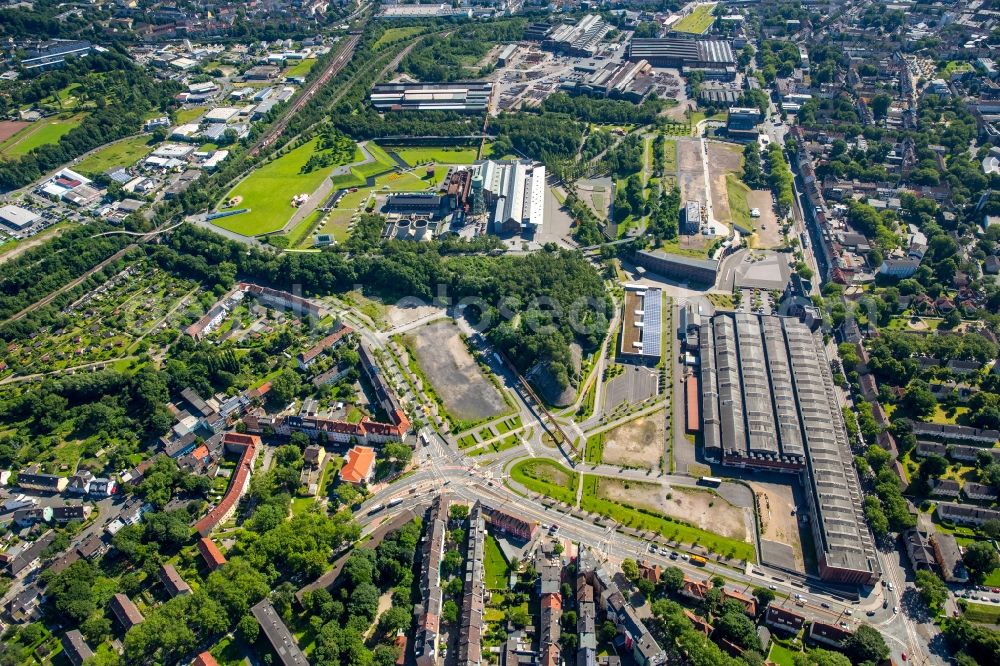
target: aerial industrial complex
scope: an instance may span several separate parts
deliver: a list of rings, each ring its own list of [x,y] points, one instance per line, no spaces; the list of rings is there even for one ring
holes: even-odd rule
[[[380,111],[454,111],[466,113],[481,113],[488,108],[492,92],[492,83],[470,81],[472,82],[428,83],[390,83],[376,84],[370,95],[371,106]]]
[[[703,437],[706,454],[729,466],[803,474],[821,578],[842,583],[873,584],[880,574],[872,538],[864,519],[861,494],[842,414],[838,409],[833,381],[822,340],[796,318],[729,313],[716,315],[701,324],[700,337]]]

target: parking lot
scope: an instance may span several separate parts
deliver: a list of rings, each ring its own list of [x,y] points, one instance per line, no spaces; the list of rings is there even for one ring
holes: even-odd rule
[[[637,365],[625,365],[625,372],[609,381],[606,388],[604,410],[610,412],[623,403],[636,404],[658,394],[659,374],[656,369]]]

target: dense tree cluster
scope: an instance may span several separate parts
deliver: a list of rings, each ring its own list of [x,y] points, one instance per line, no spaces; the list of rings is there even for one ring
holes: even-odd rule
[[[405,57],[400,66],[400,70],[409,74],[421,82],[442,82],[470,79],[470,72],[467,67],[478,62],[499,42],[512,42],[521,39],[527,23],[523,18],[482,23],[466,23],[447,33],[427,37]],[[482,69],[477,72],[480,77],[489,72]],[[474,73],[471,78],[478,78]]]
[[[584,95],[570,95],[566,93],[555,93],[544,100],[541,108],[547,112],[567,114],[577,120],[590,123],[621,125],[631,124],[638,125],[652,124],[664,106],[663,100],[649,98],[639,105],[628,101],[603,98],[595,98]]]
[[[975,624],[963,618],[943,619],[942,626],[944,635],[949,645],[954,651],[956,662],[961,666],[970,666],[1000,662],[1000,631],[988,627],[983,625]]]
[[[502,114],[493,120],[491,126],[500,133],[493,147],[495,154],[513,152],[542,161],[548,165],[572,158],[576,155],[581,143],[583,134],[583,125],[563,114],[545,113],[519,112]]]
[[[764,40],[757,55],[759,68],[767,84],[773,82],[776,77],[789,77],[793,70],[801,65],[801,58],[798,47],[794,42],[777,40]]]
[[[210,279],[215,279],[208,268],[230,263],[242,277],[283,288],[300,285],[306,295],[333,293],[349,290],[356,284],[365,284],[372,292],[388,298],[412,296],[428,299],[436,297],[439,284],[452,298],[477,297],[484,301],[490,337],[524,372],[537,361],[552,366],[562,387],[571,381],[569,345],[574,342],[593,350],[603,337],[612,310],[600,277],[580,255],[560,250],[522,256],[469,256],[453,254],[467,246],[452,240],[424,244],[388,243],[378,255],[358,252],[348,259],[340,253],[290,254],[276,255],[254,250],[193,227],[184,227],[173,234],[168,245],[157,248],[153,254],[163,267],[199,277],[182,269],[193,264],[205,268]]]

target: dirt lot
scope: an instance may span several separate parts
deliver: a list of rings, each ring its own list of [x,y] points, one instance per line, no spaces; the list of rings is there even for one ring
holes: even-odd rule
[[[732,215],[728,198],[726,178],[727,173],[739,172],[741,153],[740,148],[734,145],[715,142],[708,142],[708,160],[711,191],[714,215],[715,219],[728,226],[732,226]]]
[[[665,424],[665,411],[661,410],[655,413],[630,422],[605,434],[602,462],[609,464],[648,468],[655,468],[664,452]]]
[[[446,316],[446,309],[430,305],[407,304],[405,300],[391,306],[387,309],[386,316],[389,328],[397,328],[425,318],[436,316]]]
[[[747,197],[749,206],[760,210],[761,216],[754,220],[755,234],[753,247],[764,249],[774,249],[782,246],[782,238],[779,225],[774,210],[770,191],[764,190],[752,190]]]
[[[705,203],[706,199],[701,142],[695,139],[686,140],[678,139],[677,142],[679,187],[681,191],[681,202],[692,199]]]
[[[0,121],[0,142],[3,142],[31,123],[23,121]]]
[[[797,519],[792,513],[796,506],[792,486],[785,484],[759,483],[751,483],[759,508],[762,527],[761,539],[783,544],[791,548],[798,568],[804,567],[804,563]]]
[[[502,395],[482,373],[460,337],[458,327],[448,320],[417,328],[406,335],[409,344],[415,352],[417,361],[452,416],[461,421],[475,421],[499,415],[509,410]]]
[[[689,489],[670,488],[669,492],[671,499],[667,499],[667,490],[656,484],[610,479],[601,479],[598,491],[600,496],[610,500],[647,508],[681,519],[703,529],[731,538],[747,540],[746,529],[742,510],[726,502],[723,498],[712,492]]]

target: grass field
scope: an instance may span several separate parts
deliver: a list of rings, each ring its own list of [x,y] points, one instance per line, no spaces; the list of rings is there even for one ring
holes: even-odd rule
[[[971,621],[992,624],[1000,623],[1000,606],[971,603],[968,604],[962,616]]]
[[[753,220],[750,215],[750,209],[747,196],[750,190],[735,174],[730,173],[726,175],[727,194],[731,213],[734,224],[749,230],[754,230]]]
[[[183,124],[188,123],[200,117],[206,111],[206,107],[202,106],[197,106],[187,109],[180,109],[175,112],[175,122],[178,124]]]
[[[26,127],[0,144],[0,158],[10,159],[19,157],[40,146],[55,143],[82,122],[85,114],[77,114],[73,115],[61,115],[37,121]]]
[[[493,535],[487,534],[484,553],[484,581],[487,589],[496,590],[507,590],[510,567]]]
[[[767,661],[778,666],[794,666],[794,658],[797,653],[773,641],[768,656]]]
[[[698,249],[690,248],[682,248],[677,239],[671,239],[662,241],[660,247],[664,252],[681,256],[703,259],[708,258],[708,251],[710,244],[706,243],[703,248]]]
[[[397,166],[395,161],[379,146],[371,141],[365,146],[375,161],[349,168],[349,173],[336,176],[332,179],[335,187],[341,188],[362,187],[367,182],[367,178],[382,175],[392,170]],[[355,161],[360,161],[363,156],[357,155]]]
[[[105,172],[114,167],[130,166],[148,155],[154,149],[149,143],[149,136],[136,136],[106,147],[92,154],[76,165],[75,170],[86,175],[95,175]]]
[[[316,169],[306,174],[301,174],[300,170],[314,152],[318,139],[313,140],[264,165],[242,181],[217,204],[220,208],[225,201],[237,196],[242,197],[239,207],[249,208],[250,212],[218,220],[213,223],[226,230],[250,236],[281,230],[296,210],[290,203],[293,196],[302,193],[310,194],[317,189],[330,169]]]
[[[676,180],[677,172],[677,145],[676,140],[668,139],[664,141],[665,156],[664,163],[664,177],[669,177]]]
[[[585,461],[594,464],[600,464],[603,457],[603,451],[605,440],[605,433],[599,433],[589,437],[586,442],[585,455]]]
[[[411,37],[421,32],[425,29],[420,26],[410,26],[406,27],[400,27],[388,28],[373,45],[373,49],[378,49],[383,46],[399,40]]]
[[[713,12],[716,4],[707,4],[699,5],[688,15],[683,18],[674,25],[673,29],[679,32],[702,34],[706,32],[711,26],[715,19]]]
[[[394,148],[390,147],[386,150],[394,152],[409,165],[413,166],[431,162],[443,164],[471,164],[477,159],[478,147],[462,147],[458,148],[446,147],[406,147]]]
[[[683,543],[702,546],[711,551],[724,556],[752,562],[756,559],[753,544],[724,537],[645,509],[641,510],[598,497],[598,475],[584,475],[581,509],[603,515],[623,525],[642,530],[655,532],[666,538]]]
[[[432,184],[430,180],[423,180],[416,175],[408,172],[404,173],[391,172],[391,173],[380,176],[375,179],[375,186],[376,190],[399,192],[416,192],[426,190]]]
[[[551,460],[539,459],[530,459],[520,461],[513,466],[510,471],[511,478],[530,490],[547,496],[570,505],[574,505],[578,480],[578,474]]]
[[[288,77],[305,76],[309,73],[317,61],[314,57],[309,59],[303,59],[293,66],[289,68],[284,72],[284,76]]]

